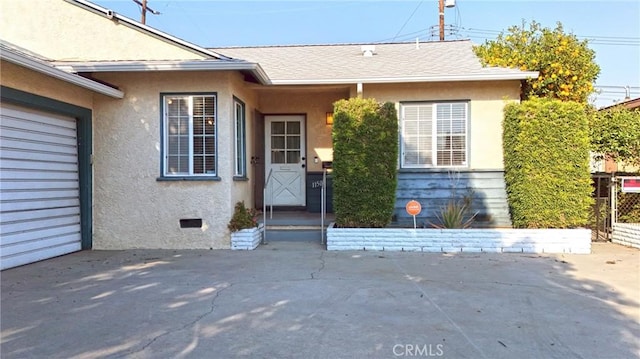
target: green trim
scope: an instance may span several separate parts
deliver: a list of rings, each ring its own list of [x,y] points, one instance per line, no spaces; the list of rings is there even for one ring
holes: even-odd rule
[[[81,227],[81,245],[83,250],[92,249],[92,170],[91,166],[92,144],[92,110],[38,95],[3,86],[0,86],[0,97],[1,101],[15,104],[34,109],[69,116],[77,119],[77,132],[79,172]]]
[[[233,96],[233,100],[234,138],[234,171],[235,175],[234,178],[246,178],[247,170],[247,166],[246,123],[246,106],[244,102],[237,97]],[[238,121],[236,109],[236,105],[240,106],[242,112],[242,116],[241,120],[240,127],[242,139],[241,148],[238,147],[238,125],[237,121]],[[241,173],[238,173],[238,158],[237,154],[238,150],[241,150]]]
[[[249,178],[245,176],[235,176],[231,179],[234,181],[249,181]]]

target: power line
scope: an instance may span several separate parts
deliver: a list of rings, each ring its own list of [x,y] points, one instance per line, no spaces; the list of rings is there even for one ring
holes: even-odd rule
[[[422,5],[423,1],[420,1],[409,17],[407,19],[402,26],[398,31],[392,40],[393,41],[395,41],[395,39],[404,28],[407,24],[412,18],[416,12],[420,7]]]
[[[600,36],[581,36],[573,34],[579,39],[586,40],[590,43],[588,44],[599,45],[626,46],[640,46],[640,37],[632,37]],[[469,38],[475,38],[484,39],[493,38],[504,32],[503,31],[474,28],[467,28],[454,25],[447,25],[451,35],[456,35],[460,36],[460,33]],[[378,43],[390,41],[406,41],[413,40],[419,33],[429,34],[432,27],[430,27],[403,34],[397,34],[393,37],[375,41],[373,43]],[[406,25],[406,21],[401,29]]]

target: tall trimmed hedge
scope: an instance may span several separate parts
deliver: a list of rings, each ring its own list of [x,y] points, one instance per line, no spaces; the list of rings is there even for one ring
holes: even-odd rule
[[[517,228],[572,228],[586,225],[588,221],[592,190],[589,168],[589,135],[587,111],[584,105],[574,102],[565,102],[547,99],[534,99],[518,104],[509,104],[504,109],[503,138],[506,186],[513,225]]]
[[[333,207],[336,217],[336,225],[340,227],[366,227],[381,228],[389,224],[392,218],[395,202],[395,194],[397,183],[398,138],[397,114],[393,104],[387,103],[381,105],[372,99],[353,98],[348,100],[341,100],[334,103],[334,120],[332,136],[333,142]]]

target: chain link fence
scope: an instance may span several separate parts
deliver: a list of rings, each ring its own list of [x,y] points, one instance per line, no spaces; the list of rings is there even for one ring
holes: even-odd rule
[[[616,191],[615,189],[616,196],[615,201],[615,223],[621,223],[636,224],[640,225],[640,192],[624,192],[622,189],[622,182],[625,177],[619,177],[615,182]]]
[[[589,226],[592,232],[592,241],[610,241],[611,225],[611,197],[612,175],[607,173],[592,174],[592,182],[593,190],[592,195],[594,199],[594,203],[590,215]]]

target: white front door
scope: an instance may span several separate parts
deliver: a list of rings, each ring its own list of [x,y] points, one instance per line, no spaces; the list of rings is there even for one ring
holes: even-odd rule
[[[305,177],[306,171],[305,166],[306,162],[305,145],[305,117],[301,115],[270,115],[265,117],[265,165],[266,176],[270,175],[265,201],[266,205],[283,206],[305,206],[306,202],[305,195]]]

